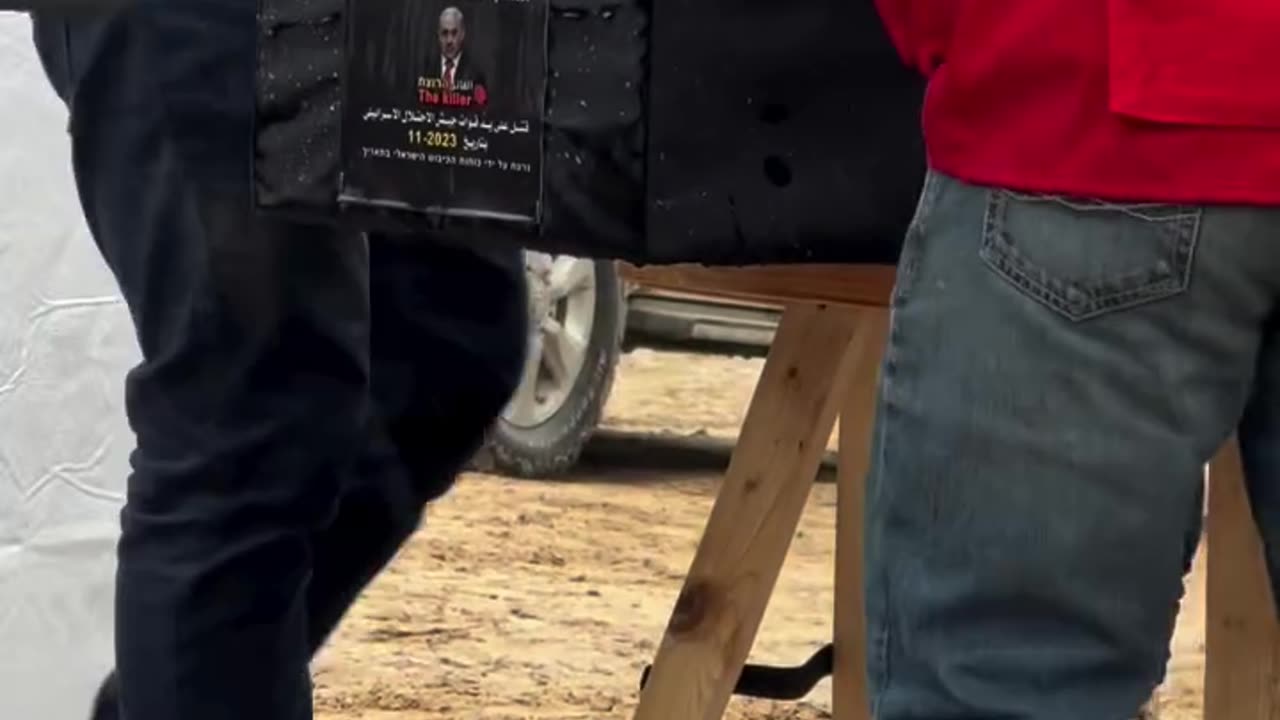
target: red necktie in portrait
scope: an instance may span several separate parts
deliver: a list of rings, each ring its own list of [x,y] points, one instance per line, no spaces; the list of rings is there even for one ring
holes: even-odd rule
[[[454,73],[455,59],[451,58],[445,58],[445,69],[443,81],[445,90],[452,90],[454,85]]]

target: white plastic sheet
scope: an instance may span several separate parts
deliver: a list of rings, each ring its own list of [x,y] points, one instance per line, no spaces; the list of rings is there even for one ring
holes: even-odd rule
[[[123,414],[123,374],[136,362],[138,350],[125,307],[83,221],[71,173],[65,110],[47,85],[32,46],[30,24],[26,15],[0,12],[0,720],[79,720],[87,717],[91,696],[110,662],[114,560],[119,508],[133,440]]]

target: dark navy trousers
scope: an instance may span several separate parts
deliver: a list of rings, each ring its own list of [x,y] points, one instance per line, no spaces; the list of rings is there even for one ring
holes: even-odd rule
[[[361,590],[417,526],[425,503],[445,491],[517,385],[528,322],[520,252],[470,251],[418,237],[376,238],[254,216],[250,195],[255,23],[255,0],[143,0],[107,20],[35,19],[36,43],[56,91],[68,104],[76,181],[89,226],[128,303],[144,359],[127,377],[127,413],[138,440],[121,525],[116,616],[117,662],[125,720],[300,720],[311,717],[308,661]]]

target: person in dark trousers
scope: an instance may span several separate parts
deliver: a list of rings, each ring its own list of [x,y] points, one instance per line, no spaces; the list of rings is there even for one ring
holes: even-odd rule
[[[1253,509],[1267,548],[1273,587],[1280,576],[1280,86],[1272,73],[1280,30],[1280,4],[1270,0],[1192,2],[1125,0],[876,0],[901,54],[930,77],[922,119],[931,169],[898,268],[890,337],[882,370],[867,503],[866,552],[869,681],[877,720],[1122,720],[1133,717],[1163,677],[1187,566],[1200,535],[1204,464],[1237,428]]]
[[[446,491],[518,384],[526,341],[526,292],[519,250],[483,251],[445,245],[423,237],[370,237],[257,216],[250,207],[256,32],[254,0],[139,0],[107,19],[67,21],[35,15],[35,39],[49,78],[69,108],[75,177],[87,222],[128,303],[144,359],[127,377],[127,414],[137,439],[121,522],[116,603],[116,676],[104,685],[96,717],[132,720],[304,720],[312,716],[308,662],[361,591],[418,525],[424,504]]]

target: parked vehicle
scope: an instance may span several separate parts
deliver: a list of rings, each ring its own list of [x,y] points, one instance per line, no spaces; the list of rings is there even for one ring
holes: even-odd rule
[[[781,311],[773,306],[663,290],[622,282],[614,262],[527,252],[526,270],[529,281],[531,329],[528,360],[522,384],[498,421],[477,465],[517,477],[555,477],[571,469],[600,421],[622,353],[641,347],[703,353],[754,356],[765,354],[772,340]]]

